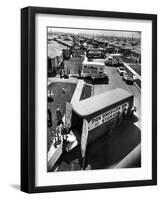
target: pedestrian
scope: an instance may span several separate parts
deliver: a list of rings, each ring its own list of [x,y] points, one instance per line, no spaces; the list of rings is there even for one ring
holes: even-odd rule
[[[81,77],[81,71],[79,67],[79,77]]]
[[[51,128],[52,126],[52,114],[50,109],[48,109],[48,117],[47,115],[48,119],[48,128]]]
[[[126,107],[123,112],[123,116],[125,119],[128,113],[128,109]]]
[[[60,126],[58,125],[63,124],[62,118],[62,114],[59,108],[57,108],[56,111],[57,125]]]
[[[58,144],[58,133],[57,129],[56,129],[54,137],[54,147],[57,148]]]
[[[60,145],[62,141],[62,125],[61,123],[58,127],[58,133],[57,131],[58,137],[58,144]]]
[[[119,110],[117,120],[117,124],[120,125],[121,123],[122,118],[122,114]]]
[[[62,88],[62,93],[65,94],[65,90],[66,89]]]
[[[60,73],[58,74],[60,74],[60,78],[62,78],[62,69],[60,69]]]

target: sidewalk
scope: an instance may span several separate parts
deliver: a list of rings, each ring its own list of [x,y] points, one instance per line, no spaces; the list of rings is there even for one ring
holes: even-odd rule
[[[56,146],[58,147],[56,149],[53,143],[52,144],[48,153],[48,162],[47,166],[49,167],[47,167],[48,169],[46,170],[50,171],[54,165],[61,155],[63,151],[63,142],[61,142],[60,145]],[[61,139],[62,141],[62,138]]]
[[[141,81],[141,76],[134,71],[127,63],[123,62],[123,64],[127,69],[133,73],[135,77]]]
[[[72,81],[70,77],[70,79],[62,79],[54,77],[55,78],[50,78],[50,84],[54,82],[68,82],[77,83],[77,85],[75,89],[74,93],[71,100],[71,104],[73,104],[79,102],[82,91],[84,85],[84,81],[82,80],[78,80],[73,78]],[[63,139],[61,136],[61,141],[60,145],[56,146],[58,147],[56,149],[54,145],[54,140],[49,150],[48,155],[48,171],[50,171],[53,167],[63,152]],[[69,145],[67,149],[68,151],[78,145],[76,138],[73,133],[70,133],[68,136],[68,140],[71,144]],[[65,115],[63,118],[63,122],[65,119]]]
[[[57,77],[52,77],[48,78],[48,79],[49,84],[48,85],[55,82],[62,82],[73,83],[77,83],[78,82],[77,78],[71,77],[68,79],[60,78],[57,74]]]
[[[80,100],[81,95],[84,84],[84,81],[82,80],[78,80],[78,81],[75,91],[71,100],[71,103],[72,105],[79,102]]]

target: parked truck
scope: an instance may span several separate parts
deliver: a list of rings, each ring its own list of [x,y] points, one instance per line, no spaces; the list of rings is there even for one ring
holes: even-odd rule
[[[105,74],[105,65],[102,63],[97,62],[93,62],[83,61],[82,66],[81,77],[84,78],[100,79],[107,79],[108,81],[108,76],[106,72]]]

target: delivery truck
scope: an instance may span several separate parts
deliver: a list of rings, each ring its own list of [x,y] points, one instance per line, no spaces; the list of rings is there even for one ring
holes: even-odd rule
[[[108,81],[108,76],[106,72],[105,71],[105,67],[104,63],[94,62],[83,61],[82,66],[81,77],[84,78],[90,78],[95,80],[96,79],[107,79]]]

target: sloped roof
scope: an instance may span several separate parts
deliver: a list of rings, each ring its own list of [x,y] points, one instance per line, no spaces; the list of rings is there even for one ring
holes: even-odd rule
[[[48,39],[50,40],[54,39],[58,37],[57,35],[49,34],[48,35]]]
[[[82,117],[90,115],[105,108],[114,104],[126,98],[133,96],[132,94],[125,90],[120,88],[117,88],[110,91],[103,93],[99,95],[94,96],[78,102],[74,104],[73,105],[73,109],[76,113]]]
[[[123,47],[122,45],[122,49],[132,50],[133,48],[133,47],[128,45],[124,45]]]
[[[132,50],[131,51],[136,53],[138,54],[141,54],[141,48],[137,46]]]
[[[72,41],[68,41],[61,39],[57,39],[58,42],[60,42],[65,45],[68,46],[72,47],[73,46],[73,42]]]
[[[58,57],[56,56],[61,56],[62,52],[62,51],[54,47],[55,46],[48,45],[48,57],[53,58]]]
[[[59,50],[67,49],[67,46],[61,44],[55,41],[52,41],[50,44],[50,46],[52,46],[58,49]]]

